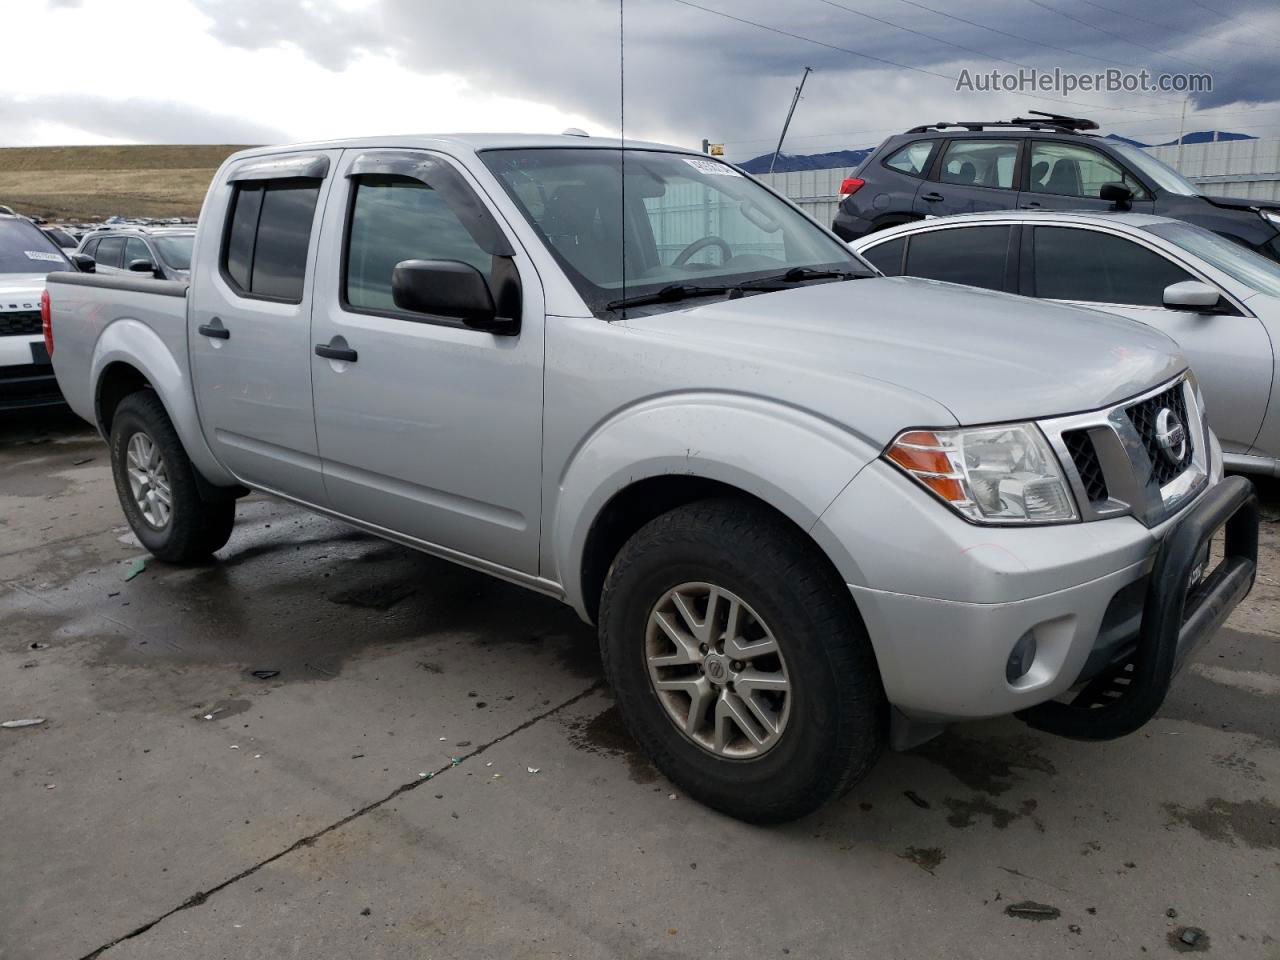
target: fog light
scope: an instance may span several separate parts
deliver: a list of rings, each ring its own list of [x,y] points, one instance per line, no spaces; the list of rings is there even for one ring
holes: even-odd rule
[[[1006,667],[1006,678],[1009,683],[1013,683],[1025,676],[1033,664],[1037,650],[1036,640],[1033,631],[1029,630],[1020,637],[1009,656]]]

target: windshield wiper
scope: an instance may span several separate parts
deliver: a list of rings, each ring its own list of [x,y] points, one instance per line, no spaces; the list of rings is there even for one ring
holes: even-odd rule
[[[846,280],[864,278],[866,274],[834,270],[822,270],[806,267],[795,267],[778,276],[760,278],[735,284],[710,286],[677,284],[668,285],[654,293],[619,299],[606,304],[604,309],[611,310],[627,307],[676,302],[697,297],[731,295],[741,296],[743,292],[769,292],[787,289],[783,284],[795,284],[811,280],[828,279]]]
[[[743,289],[756,289],[745,284],[706,286],[673,284],[664,287],[654,293],[624,298],[612,301],[605,305],[605,309],[614,310],[625,307],[667,303],[698,297],[730,294]]]

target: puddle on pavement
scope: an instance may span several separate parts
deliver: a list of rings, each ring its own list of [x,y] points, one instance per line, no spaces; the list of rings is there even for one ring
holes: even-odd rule
[[[1231,801],[1214,796],[1198,807],[1185,807],[1170,803],[1164,808],[1175,821],[1190,827],[1206,839],[1235,846],[1238,842],[1255,849],[1280,849],[1280,807],[1266,799],[1242,801]]]
[[[569,734],[569,742],[580,750],[598,755],[623,758],[628,763],[630,780],[638,784],[651,784],[657,779],[658,773],[627,731],[615,704],[593,717],[575,717],[565,721]]]

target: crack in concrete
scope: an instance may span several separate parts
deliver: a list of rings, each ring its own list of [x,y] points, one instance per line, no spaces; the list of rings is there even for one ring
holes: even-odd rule
[[[380,799],[374,801],[329,825],[298,840],[284,849],[254,864],[231,877],[206,890],[197,892],[178,905],[150,921],[116,938],[84,955],[80,960],[94,960],[111,948],[145,933],[163,921],[178,913],[203,904],[214,894],[252,875],[262,868],[305,846],[384,805],[395,798],[434,780],[442,774],[483,753],[490,748],[531,727],[543,720],[577,703],[604,686],[604,680],[598,680],[577,694],[522,723],[434,771],[427,777],[420,777],[399,786]]]

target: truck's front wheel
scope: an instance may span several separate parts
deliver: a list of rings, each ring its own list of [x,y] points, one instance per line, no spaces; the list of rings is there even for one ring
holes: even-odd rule
[[[606,670],[628,728],[660,769],[693,797],[732,816],[760,823],[785,821],[807,814],[860,779],[878,757],[885,739],[887,709],[870,641],[843,583],[803,534],[786,520],[749,501],[709,500],[678,508],[645,525],[624,545],[607,578],[601,606],[601,645]]]
[[[143,546],[159,559],[175,563],[188,563],[202,560],[227,543],[234,523],[235,502],[233,498],[205,499],[200,494],[193,467],[159,399],[150,391],[140,391],[125,398],[116,409],[112,422],[110,445],[112,466],[117,491],[128,522]]]

